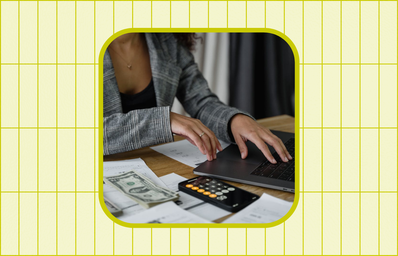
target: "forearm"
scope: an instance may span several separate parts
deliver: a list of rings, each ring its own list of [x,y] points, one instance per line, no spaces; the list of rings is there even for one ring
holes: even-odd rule
[[[170,107],[155,107],[157,108],[144,109],[131,111],[126,114],[117,113],[103,118],[103,154],[106,155],[129,151],[149,146],[173,141],[173,138],[170,125]]]

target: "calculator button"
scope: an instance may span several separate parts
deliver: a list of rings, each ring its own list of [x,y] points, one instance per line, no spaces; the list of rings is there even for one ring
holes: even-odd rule
[[[218,183],[214,180],[213,180],[209,183],[214,184]]]
[[[202,194],[206,195],[210,195],[211,193],[208,191],[206,191]]]
[[[211,189],[210,192],[215,193],[216,191],[217,190]]]
[[[186,187],[189,188],[193,187],[193,185],[191,184],[187,184]]]
[[[217,192],[214,194],[219,195],[223,195],[223,193],[221,192]]]
[[[228,186],[224,185],[223,188],[228,188]]]
[[[229,193],[229,191],[224,189],[225,190],[220,191],[223,193]]]
[[[197,192],[202,193],[206,190],[203,189],[198,189]]]
[[[194,190],[198,190],[199,188],[195,186],[190,189]]]
[[[209,183],[205,183],[204,185],[209,186],[210,184]]]
[[[207,178],[206,181],[211,181],[211,179]]]
[[[222,186],[222,184],[221,183],[217,183],[218,186]]]
[[[210,190],[210,188],[208,187],[204,187],[205,190]]]
[[[216,194],[210,194],[209,197],[214,198],[218,197],[217,196]]]
[[[216,188],[216,186],[214,185],[209,186],[212,188]]]
[[[221,187],[217,187],[217,190],[222,190],[222,188]]]
[[[231,187],[229,187],[228,190],[231,191],[235,191],[235,188]]]
[[[204,185],[199,185],[199,188],[204,188]]]

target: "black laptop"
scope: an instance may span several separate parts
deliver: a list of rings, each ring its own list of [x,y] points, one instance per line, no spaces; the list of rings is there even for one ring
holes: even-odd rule
[[[271,146],[269,148],[274,157],[277,161],[277,164],[273,164],[269,162],[258,148],[252,143],[248,141],[246,144],[248,148],[248,155],[246,159],[242,161],[238,145],[232,144],[217,154],[217,159],[210,162],[206,161],[193,170],[195,174],[213,177],[231,181],[270,188],[295,193],[295,154],[294,147],[295,149],[294,133],[289,133],[277,131],[271,131],[282,140],[293,159],[286,163],[282,162],[276,151]]]

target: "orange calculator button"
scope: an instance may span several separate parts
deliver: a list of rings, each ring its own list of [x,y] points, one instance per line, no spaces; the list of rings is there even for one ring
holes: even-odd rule
[[[202,194],[206,195],[210,195],[211,193],[208,191],[206,191]]]
[[[189,188],[193,187],[193,185],[191,184],[187,184],[186,187]]]
[[[194,190],[198,190],[200,188],[195,186],[190,189]]]
[[[218,197],[217,196],[216,194],[210,194],[209,197],[214,198]]]
[[[198,189],[197,192],[202,193],[206,190],[203,189]]]

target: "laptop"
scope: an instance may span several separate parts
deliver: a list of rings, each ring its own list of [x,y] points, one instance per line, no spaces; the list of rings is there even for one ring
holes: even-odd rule
[[[280,190],[295,193],[295,170],[294,149],[295,145],[294,140],[294,133],[289,133],[277,131],[272,131],[272,133],[279,137],[282,140],[293,159],[286,163],[281,161],[280,157],[274,149],[269,146],[271,153],[277,161],[277,164],[272,164],[268,161],[260,150],[254,144],[249,141],[245,142],[248,148],[248,155],[246,159],[242,160],[238,145],[232,144],[217,154],[217,159],[210,162],[206,161],[193,170],[194,174],[212,177],[231,181]]]

